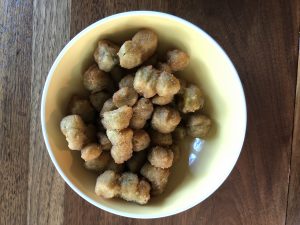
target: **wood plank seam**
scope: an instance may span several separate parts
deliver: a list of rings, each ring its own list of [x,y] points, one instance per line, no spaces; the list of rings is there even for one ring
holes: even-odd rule
[[[287,195],[286,214],[285,225],[291,225],[293,221],[292,220],[290,224],[290,217],[297,216],[295,215],[289,215],[289,209],[293,203],[291,202],[290,195],[292,195],[295,193],[290,193],[295,190],[291,190],[291,184],[295,171],[293,171],[293,159],[295,148],[300,147],[295,145],[297,145],[296,140],[295,141],[298,131],[297,126],[299,126],[297,119],[300,117],[300,110],[296,110],[300,108],[300,32],[298,34],[298,62],[297,75],[295,100],[294,115],[294,123],[292,137],[291,154],[290,158],[289,177],[289,182]],[[299,29],[300,30],[300,26]]]

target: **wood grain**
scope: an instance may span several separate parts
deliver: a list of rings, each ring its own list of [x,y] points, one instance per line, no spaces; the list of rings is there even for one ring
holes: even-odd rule
[[[27,211],[26,204],[27,196],[28,160],[29,140],[30,136],[28,130],[30,123],[30,91],[31,84],[30,80],[31,74],[31,47],[32,35],[31,31],[32,23],[32,4],[30,0],[17,1],[4,0],[0,2],[0,100],[0,123],[1,127],[0,132],[0,163],[1,167],[0,174],[0,224],[25,224]]]
[[[293,225],[300,224],[300,127],[300,71],[297,78],[298,35],[300,22],[300,5],[298,0],[272,0],[268,1],[250,0],[199,1],[165,0],[63,0],[31,0],[1,0],[0,5],[0,162],[0,224],[90,224],[140,224],[174,225],[178,224],[237,225]],[[226,181],[214,194],[199,205],[187,211],[174,216],[153,220],[138,220],[119,217],[96,208],[82,199],[67,186],[56,171],[46,151],[40,129],[40,101],[42,89],[49,69],[57,55],[69,39],[90,24],[106,16],[130,10],[154,10],[174,14],[190,21],[201,27],[220,43],[232,60],[238,71],[246,93],[248,112],[248,125],[246,138],[242,153],[236,166]]]
[[[291,168],[290,177],[289,192],[288,201],[287,214],[287,218],[286,225],[295,225],[299,224],[300,220],[300,49],[298,45],[299,50],[298,55],[298,75],[297,84],[296,97],[295,108],[294,127],[293,138],[292,151]],[[297,18],[300,19],[300,10]],[[299,38],[299,45],[300,43],[300,36]]]
[[[51,65],[60,51],[69,40],[70,10],[70,1],[59,1],[35,0],[33,4],[32,53],[31,100],[30,146],[29,155],[28,195],[27,207],[27,224],[62,224],[63,220],[64,204],[64,182],[54,167],[46,150],[46,148],[42,140],[42,136],[40,120],[40,105],[43,86],[47,75]]]

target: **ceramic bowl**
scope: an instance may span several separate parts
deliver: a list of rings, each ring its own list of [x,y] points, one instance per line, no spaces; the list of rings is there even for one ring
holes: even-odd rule
[[[233,168],[239,156],[244,139],[246,127],[246,107],[243,89],[237,72],[229,58],[219,45],[206,33],[202,29],[183,19],[164,13],[144,11],[133,11],[114,15],[103,19],[89,26],[79,33],[65,46],[56,59],[49,72],[43,91],[41,107],[41,120],[44,139],[51,159],[61,176],[72,189],[84,199],[97,207],[109,212],[123,216],[134,218],[157,218],[172,215],[188,209],[200,203],[218,189],[227,177]],[[104,38],[120,43],[131,38],[135,32],[142,28],[151,28],[159,35],[159,51],[163,52],[171,48],[176,47],[185,51],[189,54],[191,60],[189,67],[177,75],[200,86],[205,94],[206,103],[203,111],[213,119],[213,128],[207,140],[195,139],[188,138],[180,143],[181,151],[180,161],[172,170],[168,185],[165,191],[162,195],[152,198],[148,204],[143,206],[118,199],[104,199],[95,195],[94,190],[97,175],[92,173],[84,168],[79,152],[68,150],[66,141],[59,128],[60,121],[66,114],[66,106],[72,94],[77,93],[85,94],[81,76],[93,60],[93,52],[99,40]]]

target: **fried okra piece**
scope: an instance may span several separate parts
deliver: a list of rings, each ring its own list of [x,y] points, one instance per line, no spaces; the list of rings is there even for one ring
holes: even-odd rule
[[[95,119],[95,111],[94,109],[88,100],[83,98],[76,95],[73,95],[69,104],[69,113],[73,115],[79,115],[85,122],[89,123],[94,121]]]
[[[159,106],[155,108],[152,118],[151,123],[153,129],[159,132],[164,133],[170,133],[175,130],[175,129],[179,123],[180,123],[181,119],[180,115],[178,111],[170,107],[166,106]]]
[[[153,110],[153,105],[150,100],[145,98],[142,98],[137,101],[137,103],[133,106],[132,111],[133,109],[133,114],[131,119],[130,122],[130,127],[134,129],[142,129],[145,125],[147,120],[151,117]]]
[[[127,161],[126,160],[126,165],[128,168],[130,172],[134,173],[138,173],[142,167],[146,162],[147,158],[147,151],[141,151],[137,152],[134,152],[132,157]]]
[[[141,151],[145,149],[149,146],[150,142],[150,138],[148,133],[144,130],[135,130],[133,134],[133,141],[132,139],[133,146],[133,151],[137,151],[135,152]]]
[[[103,113],[103,118],[101,121],[104,127],[109,130],[120,130],[124,129],[128,127],[133,113],[133,109],[131,107],[125,106],[124,106],[112,111],[110,111]]]
[[[145,204],[149,201],[150,197],[150,189],[151,189],[150,185],[147,181],[143,180],[139,180],[138,176],[136,174],[128,172],[124,172],[119,179],[120,187],[120,191],[119,196],[123,199],[127,201],[130,201],[135,202],[139,204]]]
[[[102,150],[110,150],[112,146],[112,145],[106,134],[102,132],[98,132],[97,134],[98,142],[100,143]]]
[[[119,58],[120,62],[120,66],[127,69],[131,69],[140,65],[143,63],[143,51],[140,47],[139,45],[130,40],[131,41],[125,41],[123,45],[121,47],[118,53]]]
[[[174,156],[172,150],[171,150],[168,148],[157,146],[153,148],[152,148],[149,153],[148,156],[148,160],[153,166],[164,169],[169,168],[172,166]]]
[[[146,98],[150,98],[156,95],[156,88],[158,80],[160,74],[159,71],[154,68],[150,65],[150,66],[141,67],[136,73],[134,78],[134,82],[133,84],[134,88],[139,94],[144,96]]]
[[[164,71],[168,73],[172,73],[172,69],[171,68],[167,63],[163,63],[159,62],[157,65],[157,69],[161,71]]]
[[[62,132],[65,136],[68,143],[68,145],[69,149],[74,150],[81,150],[84,146],[86,143],[88,139],[86,135],[86,126],[83,121],[79,115],[70,115],[65,117],[61,120],[60,127],[60,128]]]
[[[95,191],[96,195],[106,198],[112,198],[116,196],[120,193],[119,175],[113,171],[109,170],[107,170],[98,177],[96,182]]]
[[[130,74],[128,75],[127,75],[120,80],[119,85],[120,90],[121,88],[126,87],[133,88],[134,76],[135,75]]]
[[[133,89],[135,88],[124,87],[118,90],[118,91],[114,93],[113,98],[113,102],[115,106],[120,107],[125,105],[129,106],[133,106],[136,102],[138,98],[138,93]]]
[[[164,71],[160,73],[160,74],[157,81],[156,88],[157,94],[160,96],[171,96],[176,94],[180,89],[180,84],[179,80],[172,74]]]
[[[176,140],[182,140],[186,135],[186,129],[182,126],[180,125],[176,127],[172,134],[173,138]]]
[[[157,95],[152,98],[152,103],[158,105],[166,105],[172,102],[174,97],[173,95],[167,96],[159,96]]]
[[[100,116],[103,117],[103,114],[106,112],[112,111],[118,108],[114,105],[112,98],[109,98],[109,99],[105,101],[102,108],[100,112]]]
[[[121,47],[118,53],[119,58],[121,67],[128,69],[131,69],[140,65],[148,59],[155,51],[157,47],[158,39],[157,35],[152,31],[148,29],[143,29],[136,33],[132,39],[133,40],[127,41],[126,41]]]
[[[112,144],[111,152],[111,156],[117,164],[125,163],[124,162],[131,158],[133,150],[132,140],[133,136],[133,132],[131,129],[127,128],[119,131],[117,130],[107,130],[106,132],[108,137]]]
[[[150,181],[151,185],[151,194],[156,195],[163,193],[164,190],[167,184],[169,175],[170,173],[169,169],[165,169],[159,168],[153,166],[149,163],[147,162],[142,168],[140,172],[142,176],[144,176],[146,179]]]
[[[101,155],[102,151],[101,146],[99,144],[95,143],[93,143],[86,145],[81,151],[81,158],[86,161],[89,161],[97,158]]]
[[[119,46],[118,46],[110,41],[106,40],[100,40],[94,53],[94,58],[100,69],[101,70],[106,72],[110,72],[114,66],[118,64],[119,62],[119,58],[118,58],[117,54],[119,50]]]
[[[108,152],[102,152],[99,157],[96,158],[91,160],[85,161],[84,165],[86,169],[91,170],[93,171],[102,173],[107,167],[111,158],[110,153]]]
[[[202,108],[203,108],[204,102],[204,97],[202,92],[196,85],[190,84],[184,90],[182,95],[180,95],[178,105],[179,110],[184,113],[194,112]]]
[[[167,52],[167,63],[170,67],[172,71],[172,72],[181,71],[187,67],[189,63],[190,60],[188,55],[184,52],[180,50],[176,49]]]
[[[166,134],[158,132],[154,130],[151,130],[150,135],[152,144],[162,146],[167,146],[172,145],[172,135],[169,133]]]
[[[109,91],[113,90],[113,83],[108,74],[100,70],[97,65],[96,66],[95,64],[88,68],[88,69],[83,75],[83,84],[85,88],[93,93],[105,90]]]
[[[157,34],[153,31],[149,29],[142,29],[139,31],[133,36],[132,41],[137,44],[142,48],[143,52],[143,62],[150,58],[153,55],[157,48],[158,42],[158,38]]]
[[[90,101],[95,109],[99,112],[100,112],[106,100],[110,98],[110,95],[106,92],[102,91],[100,92],[92,93],[89,97]]]
[[[206,116],[198,113],[197,113],[189,116],[187,123],[187,132],[191,137],[198,138],[206,138],[211,128],[212,124],[211,120]]]

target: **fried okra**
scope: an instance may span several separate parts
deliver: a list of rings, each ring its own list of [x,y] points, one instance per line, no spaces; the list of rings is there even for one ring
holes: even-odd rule
[[[172,69],[171,68],[167,63],[162,63],[160,61],[157,65],[157,69],[161,71],[166,71],[164,72],[172,73]]]
[[[152,103],[158,105],[166,105],[172,102],[173,101],[174,95],[166,96],[159,96],[157,95],[152,98]]]
[[[108,137],[112,144],[111,153],[111,155],[116,163],[120,164],[125,162],[126,161],[131,158],[133,150],[132,140],[133,136],[133,132],[131,129],[127,128],[119,131],[117,130],[107,130],[106,132]]]
[[[105,172],[100,175],[97,179],[96,183],[95,190],[96,195],[100,196],[104,198],[112,198],[119,195],[120,191],[119,178],[120,176],[115,172],[111,170],[106,170]]]
[[[145,125],[147,120],[150,119],[151,116],[153,111],[153,105],[150,100],[145,98],[142,98],[137,101],[137,103],[133,106],[132,111],[133,109],[133,114],[131,119],[130,122],[130,127],[134,129],[142,129]]]
[[[172,71],[173,72],[180,71],[184,69],[188,66],[190,60],[188,55],[184,52],[180,50],[176,49],[167,52],[167,63],[170,67]]]
[[[154,68],[150,65],[151,66],[146,66],[141,68],[136,72],[133,85],[135,90],[141,95],[142,95],[146,98],[150,98],[156,95],[156,87],[158,79],[160,74],[159,71]]]
[[[91,104],[88,100],[83,98],[76,95],[73,95],[69,104],[69,113],[75,115],[79,115],[85,122],[89,123],[94,121],[95,119],[95,111]]]
[[[174,156],[172,150],[169,149],[164,147],[157,146],[153,148],[152,148],[149,153],[148,156],[148,160],[151,164],[152,165],[156,167],[166,169],[166,168],[170,168],[172,165]]]
[[[125,105],[129,106],[133,106],[136,102],[138,98],[138,93],[133,89],[135,88],[126,87],[124,87],[118,90],[118,91],[114,93],[113,98],[113,102],[115,106],[120,107]]]
[[[100,145],[95,143],[93,143],[86,145],[81,151],[81,158],[86,161],[92,160],[97,158],[101,155],[102,151],[101,147]]]
[[[106,170],[111,158],[110,153],[108,152],[102,152],[99,157],[95,158],[96,159],[89,160],[84,162],[84,165],[86,169],[101,173]]]
[[[92,66],[88,68],[88,69],[83,75],[83,84],[85,88],[93,93],[105,90],[109,91],[113,90],[113,83],[108,74],[100,70],[97,65],[92,65]]]
[[[89,97],[90,101],[95,109],[99,112],[100,112],[106,100],[110,98],[110,95],[106,92],[102,91],[100,92],[92,93]]]
[[[107,99],[104,103],[102,108],[100,112],[100,116],[103,117],[103,114],[106,112],[112,111],[118,108],[114,105],[112,98],[108,98],[110,99]]]
[[[124,129],[128,127],[133,113],[133,109],[131,107],[125,106],[124,106],[112,111],[110,111],[103,113],[103,118],[101,121],[104,127],[108,130],[120,130]]]
[[[102,150],[110,150],[112,146],[112,145],[106,134],[102,132],[98,132],[97,134],[98,142],[100,143]]]
[[[150,189],[151,189],[150,185],[147,181],[143,180],[139,180],[138,176],[136,174],[128,172],[124,172],[119,179],[120,187],[120,191],[119,196],[125,200],[135,202],[139,204],[145,204],[149,201],[150,197]]]
[[[100,40],[94,53],[94,58],[100,69],[101,70],[106,72],[110,72],[114,66],[118,64],[119,63],[119,59],[117,55],[117,54],[119,50],[119,46],[107,40]]]
[[[151,30],[147,29],[143,29],[139,31],[138,31],[130,41],[126,41],[121,47],[118,53],[119,58],[121,67],[128,69],[131,69],[140,65],[148,59],[155,51],[157,47],[158,39],[157,35]]]
[[[195,85],[191,84],[190,84],[184,90],[182,95],[180,95],[178,106],[181,112],[186,113],[194,112],[202,108],[204,104],[204,97],[201,90]]]
[[[172,74],[164,71],[162,72],[161,72],[158,78],[156,85],[156,91],[159,96],[171,96],[176,94],[180,89],[180,84],[179,80]]]
[[[149,132],[150,134],[152,144],[162,146],[167,146],[172,145],[172,135],[170,133],[166,133],[166,134],[158,132],[154,130],[152,130]]]
[[[137,151],[135,152],[141,151],[145,149],[149,146],[150,142],[150,138],[148,134],[145,130],[135,130],[133,134],[133,140],[132,138],[133,147],[133,151]]]
[[[119,85],[120,90],[121,88],[126,87],[133,88],[134,76],[135,75],[130,74],[128,75],[127,75],[120,80]]]
[[[175,130],[176,126],[180,123],[181,119],[180,115],[178,111],[170,107],[166,106],[159,106],[155,108],[152,118],[151,123],[153,129],[159,132],[164,133],[170,133]]]
[[[187,132],[191,137],[198,138],[205,138],[208,134],[212,125],[212,123],[210,119],[207,116],[197,113],[189,116],[187,123]]]
[[[150,181],[151,185],[151,194],[156,195],[161,194],[164,190],[167,184],[170,173],[169,169],[165,169],[159,168],[153,166],[149,163],[147,162],[141,169],[140,174]]]
[[[79,115],[70,115],[65,117],[61,120],[60,127],[60,128],[62,132],[65,136],[68,143],[68,145],[69,149],[74,150],[81,150],[84,146],[86,143],[88,139],[86,135],[86,126],[83,121]]]

